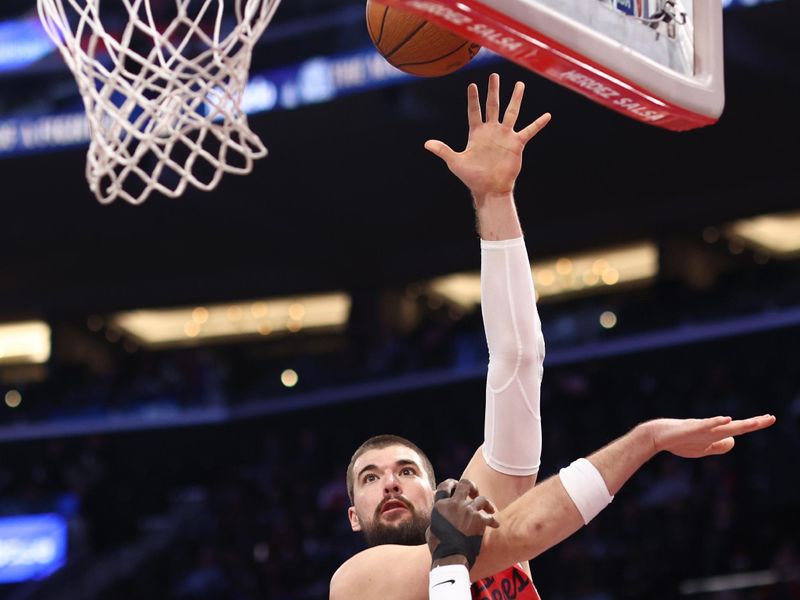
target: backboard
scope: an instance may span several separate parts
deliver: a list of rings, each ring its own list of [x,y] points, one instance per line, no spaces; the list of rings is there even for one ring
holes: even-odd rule
[[[714,0],[380,0],[384,3],[418,14],[519,64],[612,109],[642,122],[677,131],[686,130],[712,124],[720,117],[724,104],[722,29],[722,3]]]

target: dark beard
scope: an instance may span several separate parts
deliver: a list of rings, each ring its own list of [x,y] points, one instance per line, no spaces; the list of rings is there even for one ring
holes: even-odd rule
[[[425,533],[430,523],[430,519],[414,513],[411,519],[398,524],[387,524],[377,520],[370,526],[362,530],[367,546],[372,547],[387,544],[407,545],[408,546],[421,545],[426,543]]]

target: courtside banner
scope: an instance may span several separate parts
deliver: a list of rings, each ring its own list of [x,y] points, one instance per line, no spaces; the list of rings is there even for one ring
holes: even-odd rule
[[[675,131],[685,131],[716,123],[721,109],[713,109],[707,114],[690,109],[649,90],[525,24],[475,0],[378,0],[383,4],[414,13],[463,37],[483,46],[520,65],[611,109],[642,122]]]

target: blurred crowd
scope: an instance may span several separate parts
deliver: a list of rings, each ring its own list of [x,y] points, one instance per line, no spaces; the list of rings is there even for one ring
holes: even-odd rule
[[[125,339],[110,342],[103,336],[107,331],[89,332],[85,326],[55,326],[54,353],[44,378],[15,382],[13,376],[0,377],[0,397],[12,388],[21,392],[22,402],[17,408],[0,410],[0,424],[24,425],[37,422],[106,417],[156,416],[186,409],[234,406],[338,387],[410,376],[427,371],[444,370],[480,373],[488,358],[480,311],[458,307],[411,287],[399,294],[412,306],[413,322],[403,325],[385,322],[387,293],[353,293],[353,308],[345,332],[318,336],[301,334],[274,340],[248,340],[235,344],[158,351],[134,350]],[[590,296],[557,303],[540,302],[540,314],[551,359],[559,350],[636,335],[678,330],[689,331],[695,326],[744,318],[760,319],[787,308],[796,308],[800,293],[800,263],[786,263],[738,271],[721,276],[710,289],[698,289],[668,278],[652,287],[603,296]],[[300,376],[296,387],[288,389],[282,384],[281,373],[291,368]],[[616,325],[608,330],[601,326],[599,316],[606,311],[615,313]],[[96,355],[75,348],[92,347]]]

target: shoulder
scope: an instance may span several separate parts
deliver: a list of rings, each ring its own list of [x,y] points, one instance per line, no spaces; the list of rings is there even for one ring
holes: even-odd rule
[[[330,600],[351,600],[355,598],[362,600],[428,600],[428,575],[430,567],[430,555],[427,545],[415,546],[383,545],[360,552],[341,565],[332,578],[330,584]]]

